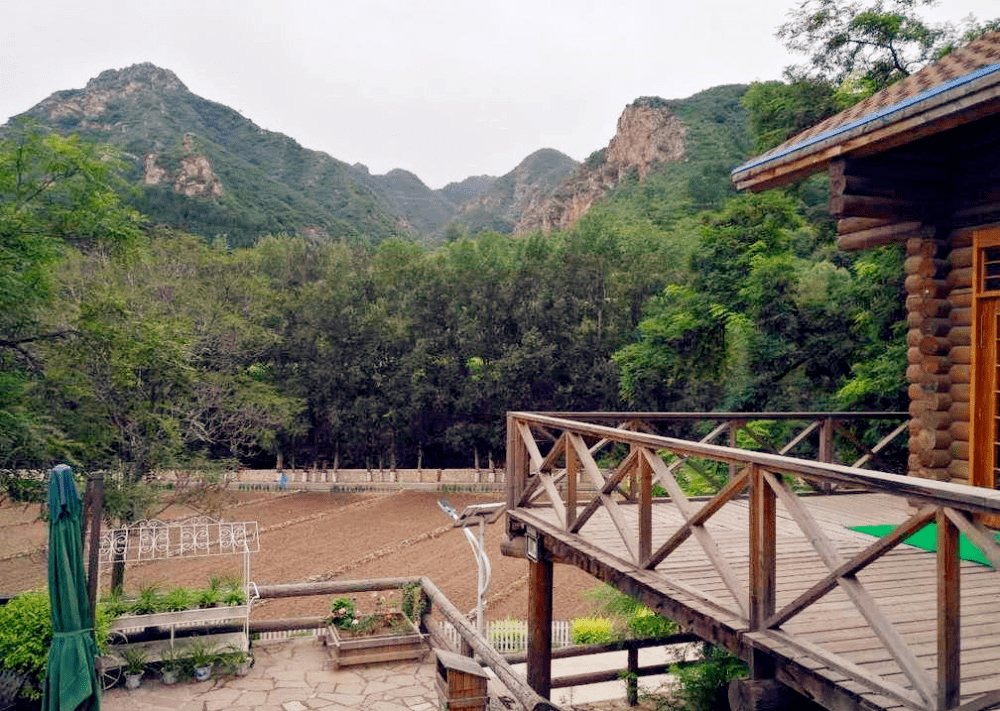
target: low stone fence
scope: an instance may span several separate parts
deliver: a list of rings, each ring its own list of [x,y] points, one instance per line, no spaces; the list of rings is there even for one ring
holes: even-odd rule
[[[310,468],[306,469],[239,470],[238,483],[255,483],[278,484],[282,473],[286,476],[286,485],[307,484],[335,484],[350,485],[379,484],[417,484],[442,485],[496,485],[503,488],[506,482],[504,469],[495,468],[465,469],[331,469]]]

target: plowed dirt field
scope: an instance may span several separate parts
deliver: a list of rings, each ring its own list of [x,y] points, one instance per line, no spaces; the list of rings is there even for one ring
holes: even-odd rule
[[[231,521],[258,521],[261,551],[251,556],[251,578],[259,584],[426,575],[463,611],[473,610],[476,600],[476,565],[464,533],[454,528],[436,504],[441,493],[403,490],[386,493],[268,492],[234,492],[221,517]],[[44,585],[47,526],[37,518],[39,508],[7,504],[0,506],[0,593],[9,594]],[[500,555],[503,520],[486,527],[486,545],[494,576],[487,596],[487,619],[527,618],[527,562]],[[135,590],[146,585],[201,587],[211,574],[240,574],[242,562],[240,555],[145,563],[127,570],[126,589]],[[583,594],[597,585],[597,581],[574,567],[555,566],[553,618],[566,619],[591,613],[591,605]],[[327,614],[326,597],[273,599],[255,607],[254,618],[279,618]],[[460,493],[445,496],[458,510],[469,504],[498,500],[499,494],[488,495]],[[181,518],[194,512],[169,509],[162,518]]]

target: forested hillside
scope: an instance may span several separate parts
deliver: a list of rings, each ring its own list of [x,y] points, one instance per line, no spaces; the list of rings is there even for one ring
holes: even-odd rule
[[[263,130],[233,109],[195,95],[171,72],[146,63],[119,70],[108,70],[89,82],[85,89],[58,91],[22,116],[56,131],[115,146],[123,159],[126,179],[135,189],[125,194],[130,203],[157,222],[190,231],[207,239],[222,238],[231,245],[249,245],[263,234],[313,232],[355,244],[369,244],[404,233],[398,219],[362,180],[356,169],[321,152],[308,150],[287,136]]]
[[[82,89],[58,91],[17,118],[28,119],[48,129],[113,147],[124,163],[123,176],[131,188],[122,192],[124,199],[143,213],[151,222],[236,246],[249,246],[269,234],[283,234],[331,239],[369,248],[385,239],[403,237],[430,243],[442,241],[449,226],[474,232],[487,228],[510,232],[525,206],[521,203],[555,188],[577,164],[569,157],[550,149],[525,170],[522,165],[499,179],[481,175],[434,191],[408,170],[396,169],[384,175],[372,175],[363,164],[350,165],[321,152],[306,149],[290,137],[263,129],[235,110],[191,93],[173,72],[147,63],[101,73]]]
[[[656,410],[900,408],[902,391],[900,256],[890,248],[856,257],[838,253],[821,210],[823,185],[809,183],[787,193],[731,196],[722,165],[751,142],[733,142],[708,126],[692,135],[692,159],[631,177],[569,230],[513,236],[488,231],[431,248],[408,240],[384,239],[373,249],[332,240],[274,235],[244,249],[148,225],[110,189],[115,172],[96,146],[26,127],[0,144],[2,229],[6,264],[0,298],[2,376],[0,446],[4,468],[35,467],[55,459],[142,476],[157,467],[255,464],[333,462],[346,466],[455,466],[504,456],[504,413],[509,410]],[[729,89],[705,95],[719,102],[718,125],[746,121]]]
[[[907,48],[908,35],[871,36],[863,21],[846,41],[871,50],[840,57],[842,33],[834,33],[816,73],[792,72],[789,81],[717,87],[680,101],[644,97],[628,107],[622,118],[662,129],[663,144],[651,147],[615,140],[576,167],[555,152],[539,151],[510,180],[479,176],[428,195],[414,175],[395,171],[382,186],[360,166],[351,167],[360,181],[337,182],[348,167],[274,134],[243,144],[257,128],[231,111],[184,98],[205,133],[179,133],[165,104],[147,106],[148,119],[129,125],[163,145],[141,160],[147,207],[160,198],[179,209],[214,210],[220,225],[252,225],[253,239],[210,238],[144,215],[124,198],[136,177],[136,154],[115,163],[107,146],[91,142],[117,109],[110,93],[58,94],[38,114],[65,131],[82,115],[91,123],[68,136],[36,124],[16,123],[0,135],[0,487],[13,493],[18,471],[67,460],[83,471],[106,470],[116,517],[136,516],[143,501],[120,490],[163,467],[208,471],[243,465],[335,463],[344,466],[463,466],[504,457],[504,414],[511,410],[898,410],[906,408],[902,257],[897,246],[847,254],[836,249],[823,178],[756,195],[732,193],[727,173],[733,166],[888,83],[963,38],[940,32],[915,62],[888,71],[882,59]],[[556,215],[574,200],[588,203],[564,229],[506,234],[515,213],[489,212],[489,203],[509,210],[534,180],[554,182],[564,170],[570,177],[534,204],[540,215]],[[457,200],[472,199],[465,224],[450,223],[437,247],[412,238],[406,229],[439,222]],[[227,202],[227,184],[245,179],[274,181],[273,204]],[[323,217],[303,195],[281,192],[293,182],[341,196],[343,211]],[[814,16],[806,14],[781,29],[794,42]],[[907,6],[875,15],[919,25]],[[418,214],[404,203],[422,195],[428,208]],[[256,166],[252,172],[227,171],[238,162]],[[152,83],[172,78],[153,71]]]

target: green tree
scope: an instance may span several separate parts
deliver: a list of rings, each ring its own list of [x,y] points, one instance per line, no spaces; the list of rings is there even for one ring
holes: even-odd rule
[[[79,334],[73,311],[62,308],[56,268],[67,254],[82,250],[109,259],[127,252],[140,233],[138,213],[122,205],[114,188],[117,164],[102,147],[50,133],[22,121],[0,137],[0,449],[5,467],[42,462],[65,451],[62,435],[52,425],[46,402],[35,395],[34,388],[45,376],[39,349],[48,344],[69,342]]]
[[[835,86],[826,80],[818,78],[803,78],[789,83],[774,81],[752,83],[741,101],[747,112],[754,151],[759,153],[768,150],[841,110],[843,106],[838,99]]]
[[[843,381],[837,393],[838,407],[845,409],[884,410],[905,410],[907,406],[905,369],[907,361],[906,351],[905,292],[903,285],[903,250],[897,246],[887,246],[865,252],[851,267],[854,275],[850,300],[859,307],[853,315],[852,325],[861,345],[855,357],[851,376]]]
[[[862,98],[918,70],[928,63],[995,25],[995,21],[981,25],[970,16],[963,28],[956,28],[952,23],[931,24],[920,17],[918,10],[934,4],[935,0],[876,0],[866,3],[843,0],[806,0],[788,14],[790,19],[778,29],[777,35],[792,52],[808,55],[808,63],[788,68],[787,73],[793,79],[810,77],[825,79],[858,99]]]
[[[685,283],[670,284],[648,304],[635,341],[619,349],[613,357],[620,370],[620,392],[632,407],[647,409],[821,409],[832,402],[833,395],[862,353],[869,358],[882,342],[873,329],[856,328],[862,306],[854,298],[866,291],[855,284],[857,276],[841,265],[800,216],[795,200],[783,193],[774,192],[731,199],[721,211],[705,215],[696,246],[692,249]],[[871,317],[882,325],[882,313]]]

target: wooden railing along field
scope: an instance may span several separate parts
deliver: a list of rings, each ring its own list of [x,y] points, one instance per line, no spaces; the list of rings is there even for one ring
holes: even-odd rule
[[[996,569],[1000,567],[1000,548],[980,519],[1000,513],[1000,492],[786,456],[808,433],[833,431],[834,418],[798,416],[813,422],[776,453],[746,450],[648,433],[656,420],[634,414],[599,417],[619,423],[619,428],[595,423],[596,414],[555,416],[546,414],[508,413],[508,525],[511,536],[524,536],[542,506],[551,513],[540,525],[566,550],[580,534],[580,555],[589,556],[588,565],[645,580],[689,539],[695,540],[728,592],[728,598],[673,579],[668,583],[684,597],[712,610],[728,629],[741,629],[739,645],[730,637],[713,640],[739,647],[738,652],[774,651],[806,657],[906,707],[941,711],[959,708],[962,678],[960,532],[977,545]],[[930,522],[937,523],[936,584],[937,621],[929,633],[931,653],[915,652],[874,591],[868,589],[858,575],[892,551],[906,538]],[[843,487],[905,498],[913,507],[907,520],[865,548],[844,557],[806,506],[802,490],[827,491]],[[876,673],[844,656],[786,630],[786,624],[836,588],[846,595],[902,671],[903,681]],[[779,505],[807,540],[826,569],[817,579],[799,584],[793,595],[778,589],[777,564],[780,530],[776,523]],[[749,557],[749,571],[732,565],[707,523],[738,499],[749,509],[742,535]],[[720,491],[707,500],[695,501],[685,495],[676,475],[681,465],[713,466],[718,462],[731,472]],[[583,528],[599,512],[618,532],[620,552],[613,555],[585,546]],[[1000,677],[977,687],[963,709],[986,708],[1000,702]],[[668,503],[683,522],[666,532],[659,516],[654,537],[654,505]],[[734,421],[780,417],[772,414],[725,416],[713,435],[729,432]],[[661,487],[667,497],[654,501],[654,486]],[[829,446],[821,444],[814,449],[828,459]],[[580,481],[590,484],[583,492]]]

